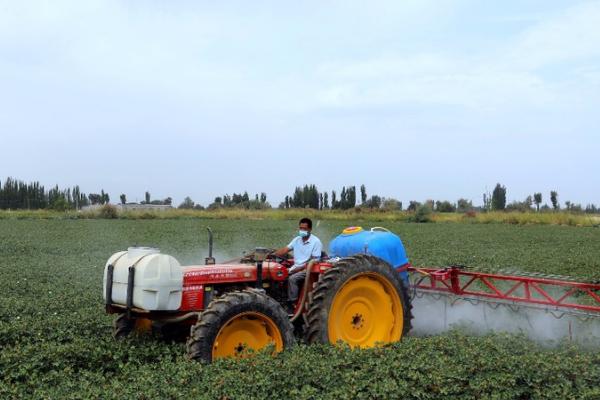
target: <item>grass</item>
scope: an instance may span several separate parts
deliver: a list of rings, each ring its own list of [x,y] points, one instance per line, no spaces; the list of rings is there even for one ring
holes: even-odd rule
[[[296,220],[306,216],[315,219],[336,221],[375,222],[413,222],[415,218],[415,213],[404,211],[386,211],[357,208],[349,210],[276,209],[264,210],[251,210],[232,208],[234,209],[200,210],[192,210],[176,209],[160,211],[129,211],[116,213],[117,219],[217,219]],[[429,222],[438,223],[463,223],[533,225],[558,225],[588,227],[600,225],[600,216],[565,212],[487,212],[483,213],[433,213],[428,216]],[[1,210],[0,219],[97,219],[106,218],[105,214],[98,210],[85,212],[71,211],[62,212],[49,210]]]

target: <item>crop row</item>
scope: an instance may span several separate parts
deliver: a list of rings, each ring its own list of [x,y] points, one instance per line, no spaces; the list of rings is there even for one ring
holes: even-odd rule
[[[206,226],[210,223],[215,233],[216,258],[223,260],[255,246],[276,247],[288,242],[296,227],[296,221],[160,220],[0,220],[0,226],[0,364],[0,398],[170,398],[185,397],[208,398],[397,398],[417,399],[442,398],[591,398],[600,398],[600,358],[599,353],[568,344],[545,348],[522,337],[499,334],[477,337],[454,332],[439,336],[422,338],[411,337],[387,348],[359,351],[328,346],[298,347],[275,358],[264,355],[244,361],[223,360],[208,367],[185,359],[183,345],[144,337],[117,342],[111,338],[111,318],[104,314],[101,295],[102,270],[107,256],[134,243],[155,245],[185,263],[200,262],[206,254]],[[413,263],[417,265],[439,265],[458,263],[493,269],[511,267],[592,278],[600,265],[599,231],[595,229],[548,226],[532,226],[388,223],[387,227],[401,235]],[[327,243],[346,223],[322,220],[314,231]]]

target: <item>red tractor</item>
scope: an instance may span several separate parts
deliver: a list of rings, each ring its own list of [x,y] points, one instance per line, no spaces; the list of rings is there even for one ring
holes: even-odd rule
[[[123,337],[135,331],[159,331],[164,335],[186,336],[188,355],[193,359],[208,361],[221,357],[243,357],[250,350],[259,350],[271,344],[276,351],[282,351],[300,340],[310,343],[346,343],[352,347],[368,347],[400,340],[411,328],[412,304],[427,296],[435,301],[443,300],[444,309],[465,303],[488,305],[495,311],[500,305],[511,311],[537,310],[561,320],[567,314],[565,330],[571,339],[576,322],[600,319],[600,282],[582,282],[570,277],[513,271],[508,274],[475,271],[463,266],[417,268],[409,264],[400,237],[382,228],[372,228],[369,232],[358,228],[348,228],[330,243],[331,257],[324,255],[321,260],[309,263],[303,287],[293,313],[288,315],[284,307],[287,302],[288,269],[293,263],[292,257],[277,258],[271,249],[259,248],[241,258],[217,264],[212,256],[212,234],[209,228],[209,254],[204,265],[180,266],[175,258],[159,253],[158,249],[134,247],[111,256],[105,266],[104,279],[104,295],[107,312],[118,314],[114,326],[114,336]],[[408,287],[413,297],[409,298]]]
[[[183,332],[187,339],[187,352],[191,358],[208,362],[220,357],[242,357],[250,350],[259,350],[269,345],[274,346],[275,351],[282,351],[300,340],[310,343],[346,343],[352,347],[370,347],[380,343],[388,343],[400,340],[411,328],[411,309],[406,276],[407,265],[392,265],[385,259],[390,249],[386,241],[371,245],[384,253],[361,251],[341,257],[329,258],[324,254],[321,260],[311,262],[293,314],[286,313],[288,268],[294,263],[291,257],[277,258],[270,249],[260,248],[238,259],[216,264],[212,254],[212,234],[209,228],[209,254],[204,265],[181,266],[173,257],[159,253],[157,249],[136,247],[114,254],[107,262],[104,275],[104,296],[107,312],[118,314],[114,324],[114,336],[123,337],[135,331],[159,330],[163,332]],[[349,229],[342,236],[349,237],[360,231]],[[372,254],[385,254],[381,258]]]

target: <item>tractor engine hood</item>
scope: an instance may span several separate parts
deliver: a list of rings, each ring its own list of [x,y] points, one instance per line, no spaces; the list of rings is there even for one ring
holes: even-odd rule
[[[254,282],[257,278],[257,271],[256,264],[238,263],[229,263],[225,264],[204,265],[196,266],[186,266],[182,268],[183,272],[183,282],[184,286],[200,285],[202,284],[206,285],[224,283],[233,283]],[[262,276],[263,280],[285,280],[288,275],[287,268],[273,261],[265,261],[263,264]]]

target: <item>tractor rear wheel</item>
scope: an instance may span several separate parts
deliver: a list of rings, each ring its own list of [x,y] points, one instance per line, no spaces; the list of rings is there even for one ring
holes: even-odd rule
[[[398,341],[411,329],[411,307],[407,289],[399,275],[388,263],[379,258],[367,255],[358,255],[340,260],[335,266],[321,275],[309,297],[309,307],[305,339],[307,343],[336,343],[340,341],[352,347],[365,348]]]
[[[207,308],[200,315],[197,322],[191,329],[191,333],[187,343],[187,351],[190,358],[207,362],[224,357],[244,357],[249,355],[248,350],[256,351],[273,344],[275,352],[279,352],[295,344],[292,325],[285,310],[277,301],[263,293],[252,289],[241,291],[229,292],[211,302]]]
[[[151,332],[152,328],[152,321],[148,319],[144,318],[128,318],[126,314],[119,314],[115,319],[113,323],[113,336],[117,339],[125,338],[134,332],[141,334],[147,332]]]

